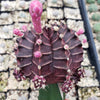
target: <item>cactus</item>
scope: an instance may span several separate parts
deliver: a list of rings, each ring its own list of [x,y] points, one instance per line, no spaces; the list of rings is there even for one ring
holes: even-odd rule
[[[96,38],[100,43],[100,33],[98,33],[96,37]]]
[[[83,60],[83,51],[81,42],[75,34],[75,31],[71,29],[68,29],[67,25],[61,22],[60,25],[57,25],[57,23],[55,23],[48,27],[46,26],[44,26],[42,30],[41,28],[41,24],[40,19],[41,19],[41,15],[42,9],[41,11],[42,6],[35,6],[38,5],[42,5],[37,1],[39,0],[34,0],[30,5],[29,12],[30,10],[30,15],[31,15],[34,27],[29,31],[14,31],[14,35],[15,34],[21,37],[17,39],[18,46],[15,50],[15,52],[17,59],[17,64],[19,68],[19,70],[15,70],[14,73],[15,78],[19,81],[28,78],[33,81],[34,89],[38,89],[42,88],[44,89],[46,85],[50,84],[59,83],[63,83],[62,86],[62,91],[66,93],[69,92],[72,87],[73,83],[75,86],[76,84],[80,79],[82,75],[83,71],[80,69],[81,65],[81,63]],[[23,35],[19,35],[22,34],[23,32]],[[39,20],[36,19],[40,18],[39,19]],[[32,11],[35,10],[37,11]]]
[[[100,23],[96,23],[93,25],[93,29],[95,33],[96,33],[100,32]]]
[[[89,13],[90,12],[94,12],[98,11],[98,6],[94,4],[90,4],[88,8]]]
[[[86,0],[86,2],[90,4],[95,2],[95,0]]]
[[[92,20],[97,21],[99,21],[100,19],[100,14],[93,14],[92,16]]]
[[[100,4],[100,0],[97,0],[97,3]]]

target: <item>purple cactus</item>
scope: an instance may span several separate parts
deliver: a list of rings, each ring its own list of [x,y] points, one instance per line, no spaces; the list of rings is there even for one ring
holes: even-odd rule
[[[59,25],[56,24],[56,23],[50,27],[45,26],[42,30],[41,27],[40,20],[42,12],[42,5],[38,0],[34,0],[30,5],[30,14],[32,17],[34,28],[31,29],[31,31],[25,31],[21,33],[25,34],[21,37],[17,39],[18,47],[15,51],[17,59],[17,64],[20,69],[19,71],[14,73],[15,77],[15,78],[19,77],[21,81],[23,77],[20,77],[23,76],[26,78],[28,78],[33,81],[33,82],[35,89],[44,88],[48,84],[59,83],[63,83],[62,87],[62,91],[63,91],[67,93],[72,88],[73,80],[75,85],[79,80],[82,73],[79,69],[80,69],[82,60],[83,60],[83,52],[82,45],[80,41],[76,35],[75,36],[75,31],[68,29],[66,25],[62,23]],[[58,27],[58,31],[55,31],[54,26]],[[40,19],[36,21],[35,19],[39,19],[38,18]]]

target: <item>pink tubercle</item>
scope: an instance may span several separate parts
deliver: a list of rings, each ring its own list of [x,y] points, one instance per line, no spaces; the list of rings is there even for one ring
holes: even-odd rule
[[[31,81],[34,81],[40,77],[37,75],[35,75],[33,80]]]
[[[83,43],[86,43],[87,41],[87,39],[83,39]]]
[[[40,58],[42,55],[43,54],[39,51],[35,51],[37,52],[34,52],[34,57],[36,58]]]
[[[66,76],[66,80],[70,80],[70,76]]]
[[[64,46],[65,51],[66,50],[70,49],[69,48],[69,47],[66,43]]]
[[[14,34],[18,36],[23,36],[25,34],[23,33],[18,29],[14,29],[13,31],[13,35]]]
[[[22,29],[25,33],[27,31],[27,27],[28,26],[24,25],[23,24]]]
[[[77,33],[76,31],[76,35],[80,35],[84,33],[84,30],[83,29],[79,29]]]
[[[41,39],[37,39],[36,44],[40,45],[41,43],[42,45],[42,40]]]

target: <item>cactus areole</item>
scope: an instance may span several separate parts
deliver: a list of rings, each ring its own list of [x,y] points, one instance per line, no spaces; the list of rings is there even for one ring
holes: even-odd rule
[[[19,68],[19,70],[16,70],[15,68],[14,74],[15,78],[20,81],[23,79],[28,78],[33,81],[34,89],[46,88],[45,87],[46,85],[51,84],[58,83],[62,83],[62,91],[66,92],[65,93],[69,92],[72,87],[72,84],[76,84],[79,81],[82,74],[81,65],[81,63],[83,59],[83,52],[82,45],[80,41],[76,35],[75,36],[75,31],[72,30],[67,28],[66,24],[60,23],[60,25],[54,24],[50,27],[45,26],[42,30],[41,27],[41,20],[42,8],[42,4],[37,0],[35,0],[31,2],[29,10],[30,14],[32,18],[32,23],[33,21],[34,28],[31,28],[31,31],[26,30],[28,31],[19,32],[20,33],[22,33],[25,35],[20,35],[22,36],[17,39],[18,46],[16,50],[15,48],[15,52],[17,59],[17,64]],[[58,31],[56,31],[54,30],[54,26],[58,27],[59,28]],[[13,33],[17,35],[18,31],[17,30],[17,33]],[[63,36],[62,38],[59,36]]]

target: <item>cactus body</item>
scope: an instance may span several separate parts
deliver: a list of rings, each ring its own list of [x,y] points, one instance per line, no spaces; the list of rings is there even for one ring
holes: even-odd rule
[[[15,51],[17,59],[17,64],[20,69],[20,71],[14,74],[17,78],[17,76],[21,78],[23,76],[32,80],[34,85],[35,89],[44,88],[46,87],[44,86],[48,84],[59,83],[64,83],[64,86],[61,87],[65,87],[65,83],[67,86],[67,83],[71,85],[72,80],[74,80],[74,84],[75,83],[79,80],[81,75],[78,70],[81,66],[81,63],[83,59],[82,54],[83,56],[83,51],[82,46],[80,41],[75,34],[75,31],[68,29],[67,26],[61,23],[61,25],[59,26],[55,24],[51,28],[45,27],[43,29],[41,34],[37,34],[35,30],[33,29],[30,31],[23,32],[24,34],[24,36],[17,39],[18,47]],[[65,92],[67,92],[70,90],[67,88],[63,88],[64,93]],[[57,30],[56,32],[53,27],[55,26],[59,28],[58,32]],[[68,79],[69,82],[66,81],[66,76],[70,76],[70,79]],[[60,39],[60,35],[63,35],[62,39],[61,37]]]

